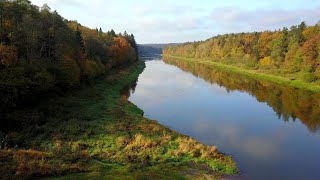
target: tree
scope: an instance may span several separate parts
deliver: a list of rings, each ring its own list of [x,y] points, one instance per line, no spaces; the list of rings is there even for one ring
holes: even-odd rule
[[[109,48],[109,52],[110,58],[115,66],[118,66],[126,63],[127,62],[132,62],[136,60],[136,55],[134,50],[126,39],[122,37],[115,37],[113,40],[113,45]]]
[[[112,38],[117,36],[116,35],[116,34],[114,30],[112,28],[111,31],[108,32],[108,35],[112,37]]]
[[[303,22],[296,26],[292,26],[289,31],[287,27],[280,30],[248,33],[228,34],[216,36],[205,41],[200,41],[191,43],[187,43],[175,46],[171,46],[164,48],[163,53],[165,55],[178,56],[192,58],[206,58],[210,57],[210,60],[218,62],[231,64],[243,68],[264,68],[267,73],[287,75],[289,72],[292,79],[301,79],[304,73],[308,75],[303,79],[314,80],[313,76],[320,77],[320,58],[319,54],[320,50],[320,26],[308,26]],[[306,71],[299,74],[294,74],[302,70]],[[255,66],[258,64],[262,66]]]
[[[107,33],[103,33],[102,29],[90,29],[81,25],[75,21],[70,21],[66,20],[55,11],[51,11],[50,7],[46,4],[40,8],[31,4],[29,0],[0,0],[0,92],[1,96],[0,111],[12,108],[24,103],[29,99],[38,99],[40,93],[44,94],[49,91],[59,91],[78,86],[103,74],[109,67],[121,65],[133,62],[136,56],[135,42],[133,37],[128,36],[128,40],[122,37],[122,39],[116,39],[116,34],[113,29]],[[113,45],[116,52],[112,55],[108,56],[108,52]],[[109,58],[114,58],[113,63]]]
[[[51,8],[48,6],[49,5],[45,3],[41,8],[40,10],[43,12],[51,13],[49,12],[51,12]]]
[[[128,33],[125,31],[123,35],[125,38],[129,37]]]
[[[104,35],[103,34],[102,28],[100,26],[99,30],[99,34],[98,32],[99,36],[100,36]]]
[[[301,46],[305,40],[303,34],[304,29],[307,27],[305,23],[306,22],[302,22],[298,27],[299,31],[297,32],[299,32],[297,36],[298,36],[298,41]]]
[[[78,27],[77,28],[75,37],[76,41],[76,42],[79,48],[80,58],[82,60],[86,59],[85,58],[85,44],[83,39],[82,34]]]
[[[135,40],[135,38],[133,34],[130,35],[129,36],[125,30],[124,35],[124,36],[129,43],[130,43],[131,47],[133,47],[136,54],[136,57],[135,57],[137,61],[139,59],[138,48],[138,46]]]
[[[258,47],[260,56],[260,58],[262,58],[270,56],[271,52],[272,44],[273,36],[272,38],[272,33],[267,31],[266,32],[262,32],[259,39],[258,43]]]
[[[304,59],[304,63],[307,71],[311,72],[315,71],[318,58],[319,54],[318,50],[318,46],[320,38],[320,35],[318,35],[313,38],[305,42],[302,48],[302,54]]]
[[[4,32],[5,34],[4,29],[4,18],[5,8],[6,10],[5,5],[5,3],[0,1],[0,42],[4,42],[5,39]]]
[[[288,44],[287,39],[287,32],[283,31],[284,32],[281,32],[274,34],[274,38],[272,42],[271,57],[274,61],[275,60],[278,64],[283,62],[285,58],[285,56],[287,52],[287,48]]]
[[[15,47],[13,46],[4,45],[0,44],[0,67],[1,65],[8,66],[15,64],[17,61],[17,51]]]

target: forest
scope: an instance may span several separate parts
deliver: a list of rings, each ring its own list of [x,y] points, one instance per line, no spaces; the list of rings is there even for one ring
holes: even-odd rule
[[[161,57],[162,52],[162,48],[160,47],[155,47],[151,45],[145,44],[139,44],[138,47],[140,57],[147,60],[150,57]]]
[[[69,89],[76,89],[87,84],[93,83],[96,78],[108,73],[111,69],[138,61],[137,45],[133,35],[126,32],[117,34],[112,30],[105,33],[101,28],[97,29],[90,29],[81,25],[75,21],[70,21],[63,18],[55,11],[51,11],[50,7],[46,5],[40,8],[32,4],[27,0],[16,0],[12,1],[0,1],[0,99],[1,103],[0,106],[1,130],[6,130],[11,127],[16,127],[21,123],[17,118],[9,116],[10,112],[14,111],[20,107],[24,107],[40,100],[45,96],[55,93],[60,94]]]
[[[157,58],[161,58],[162,51],[164,47],[174,45],[178,45],[178,43],[171,43],[169,44],[139,44],[138,46],[138,50],[140,57],[141,58],[145,60],[149,60],[151,56],[152,57]]]
[[[103,28],[90,29],[77,22],[65,19],[47,5],[40,7],[33,5],[27,0],[1,0],[0,5],[0,140],[0,179],[32,179],[36,178],[89,179],[111,179],[115,178],[124,179],[184,179],[188,177],[200,177],[204,174],[209,177],[219,177],[225,174],[234,174],[239,171],[235,163],[230,156],[223,154],[214,146],[204,145],[189,137],[184,136],[161,125],[143,116],[144,112],[125,98],[121,93],[125,87],[136,81],[139,75],[145,68],[144,62],[139,60],[138,46],[133,35],[126,32],[116,33],[112,29],[104,33]],[[184,173],[189,170],[193,173]]]
[[[284,27],[282,30],[231,34],[219,35],[205,41],[191,42],[182,45],[166,47],[163,51],[163,56],[173,56],[194,59],[208,60],[214,62],[231,65],[245,69],[255,70],[258,72],[277,75],[285,77],[294,80],[298,79],[305,82],[310,83],[320,84],[320,58],[319,54],[320,50],[320,25],[308,26],[303,22],[297,26],[293,26],[289,29]]]

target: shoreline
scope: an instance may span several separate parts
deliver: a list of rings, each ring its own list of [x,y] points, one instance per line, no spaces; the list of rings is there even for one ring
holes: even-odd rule
[[[123,68],[113,70],[102,80],[90,87],[86,87],[78,92],[70,92],[71,96],[61,97],[47,106],[59,106],[63,111],[59,110],[53,113],[57,115],[56,120],[50,120],[45,124],[37,128],[40,133],[33,134],[27,131],[15,132],[15,136],[24,136],[27,132],[29,137],[23,141],[28,145],[24,148],[0,150],[0,161],[5,163],[0,165],[0,173],[9,178],[30,177],[39,177],[51,179],[108,178],[117,177],[121,179],[189,179],[208,177],[215,178],[221,178],[227,175],[236,175],[239,171],[231,157],[218,151],[216,147],[204,145],[189,137],[169,129],[155,121],[143,117],[143,111],[122,96],[120,91],[126,86],[136,80],[146,67],[143,61]],[[71,115],[64,115],[64,111]]]
[[[231,65],[224,64],[216,62],[211,61],[208,59],[203,59],[188,58],[176,56],[166,55],[161,55],[164,57],[173,58],[182,60],[195,63],[198,63],[215,67],[220,69],[226,71],[237,73],[249,76],[257,79],[266,80],[279,84],[289,86],[295,88],[307,90],[312,92],[319,93],[320,91],[320,85],[305,82],[301,80],[291,80],[287,78],[281,76],[264,73],[255,71],[256,70],[250,70]]]

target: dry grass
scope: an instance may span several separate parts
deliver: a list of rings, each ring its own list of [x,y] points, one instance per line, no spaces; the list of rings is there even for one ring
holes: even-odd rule
[[[233,174],[238,170],[231,159],[219,153],[215,147],[208,147],[180,134],[160,125],[155,121],[144,118],[141,110],[129,102],[121,98],[120,90],[135,79],[144,67],[140,63],[139,67],[131,67],[118,73],[113,73],[104,81],[92,88],[71,96],[49,105],[51,116],[46,124],[39,126],[28,131],[13,133],[9,136],[8,142],[13,145],[22,138],[30,150],[0,150],[0,173],[5,179],[18,178],[50,177],[60,175],[67,175],[66,179],[91,178],[92,174],[98,179],[109,179],[116,176],[123,179],[151,179],[183,179],[186,175],[182,172],[192,162],[196,163],[191,168],[198,172],[202,172],[203,167],[223,173]],[[73,171],[80,174],[72,176]]]
[[[157,143],[146,137],[144,137],[144,136],[140,134],[136,134],[133,139],[125,148],[125,150],[132,151],[137,151],[153,148],[157,146]]]
[[[45,152],[33,150],[14,150],[11,149],[7,150],[0,150],[0,159],[1,165],[0,163],[1,174],[4,175],[9,174],[11,179],[13,177],[19,178],[18,177],[22,178],[29,177],[41,177],[49,175],[59,175],[71,172],[81,172],[86,170],[85,159],[87,159],[87,155],[84,153],[80,155],[80,154],[67,153],[60,157],[61,154],[53,154]],[[78,160],[74,161],[69,157],[76,157],[76,155]],[[5,172],[1,171],[8,171],[11,173]],[[5,179],[9,178],[9,177],[5,178]],[[10,163],[9,165],[8,160]]]
[[[194,157],[200,157],[204,159],[213,159],[217,157],[218,153],[218,149],[214,146],[207,146],[199,143],[191,138],[187,137],[180,137],[176,140],[179,144],[179,146],[174,152],[174,154],[177,155],[186,154],[186,153],[190,154]]]

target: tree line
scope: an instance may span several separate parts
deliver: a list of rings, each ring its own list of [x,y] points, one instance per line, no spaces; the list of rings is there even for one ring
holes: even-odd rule
[[[39,98],[43,95],[53,91],[58,92],[63,92],[68,89],[80,87],[82,85],[90,83],[97,78],[105,74],[113,68],[121,66],[138,61],[138,55],[137,46],[134,35],[130,35],[126,32],[117,34],[112,30],[105,32],[101,29],[91,29],[83,26],[75,21],[70,21],[60,16],[56,11],[52,11],[48,5],[40,7],[33,5],[29,0],[2,0],[0,3],[0,95],[0,119],[5,119],[6,112],[18,107],[23,106]]]
[[[209,39],[205,41],[193,42],[189,42],[182,45],[166,47],[163,51],[164,55],[184,57],[186,58],[209,59],[221,63],[230,64],[244,68],[253,69],[269,73],[277,74],[295,79],[301,79],[308,82],[320,82],[320,58],[319,54],[320,50],[320,25],[308,26],[303,22],[299,25],[293,26],[289,29],[285,27],[281,30],[247,33],[243,33],[220,35]]]
[[[320,93],[314,93],[300,89],[293,88],[262,80],[258,80],[245,75],[239,76],[239,74],[220,70],[214,67],[199,63],[196,62],[184,61],[174,58],[164,57],[164,62],[178,67],[184,71],[189,72],[198,77],[200,77],[209,83],[225,87],[227,91],[241,91],[246,92],[253,96],[260,102],[265,102],[277,113],[278,117],[283,119],[284,121],[288,121],[291,119],[294,121],[298,119],[308,128],[310,132],[316,133],[320,128]]]

